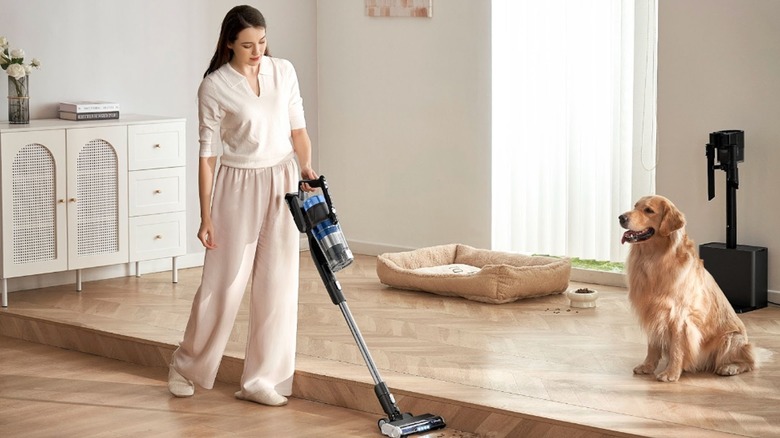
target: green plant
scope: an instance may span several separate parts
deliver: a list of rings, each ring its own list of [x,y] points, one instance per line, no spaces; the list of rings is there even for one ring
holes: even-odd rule
[[[608,272],[613,272],[622,273],[624,270],[624,263],[618,262],[603,261],[588,259],[583,259],[572,257],[570,260],[573,268],[593,270]],[[549,257],[561,258],[563,257],[538,254],[533,254]]]
[[[616,262],[592,260],[587,259],[571,258],[572,267],[577,268],[594,270],[610,272],[624,272],[624,264],[620,262]]]

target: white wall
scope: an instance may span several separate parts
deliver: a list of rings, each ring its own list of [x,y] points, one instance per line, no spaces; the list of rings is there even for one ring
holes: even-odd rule
[[[434,0],[434,18],[368,18],[363,13],[363,0],[270,0],[250,2],[266,14],[270,47],[275,55],[292,59],[299,73],[310,133],[315,144],[315,168],[328,177],[344,231],[355,249],[367,253],[453,242],[490,247],[490,1]],[[780,183],[780,141],[774,127],[780,108],[780,31],[773,25],[780,20],[780,2],[773,0],[661,0],[659,9],[658,164],[658,192],[670,197],[688,216],[690,233],[697,242],[725,241],[725,204],[723,172],[717,174],[717,199],[707,203],[704,148],[709,132],[725,129],[746,130],[746,161],[740,165],[739,214],[739,243],[769,247],[770,289],[780,290],[780,244],[780,236],[772,230],[780,221],[776,190]],[[213,50],[222,16],[235,3],[222,0],[61,0],[0,0],[0,34],[42,61],[44,67],[32,77],[32,117],[54,117],[60,99],[117,99],[125,112],[183,116],[188,119],[189,167],[189,252],[203,251],[194,237],[198,224],[197,171],[196,88]],[[6,105],[0,105],[0,119],[6,119]]]
[[[362,0],[342,0],[338,2],[319,1],[318,34],[320,81],[320,171],[329,178],[346,236],[364,252],[411,248],[450,242],[490,247],[490,2],[435,0],[433,19],[368,18],[362,14]],[[688,230],[697,242],[725,241],[725,185],[723,172],[717,173],[717,199],[707,202],[704,148],[710,132],[727,129],[746,130],[746,161],[740,165],[738,243],[769,247],[769,289],[780,290],[780,258],[770,255],[780,250],[780,235],[771,231],[780,221],[780,210],[774,188],[780,185],[780,174],[773,165],[780,162],[780,141],[773,125],[780,111],[780,31],[773,25],[780,20],[780,3],[773,0],[661,0],[659,8],[658,136],[657,192],[668,196],[688,215]]]
[[[725,176],[723,170],[716,173],[716,198],[707,202],[705,145],[711,132],[729,129],[745,130],[745,161],[739,164],[737,239],[739,244],[767,247],[769,260],[769,290],[780,290],[780,234],[775,231],[780,222],[780,173],[777,168],[780,163],[780,55],[780,2],[773,0],[661,0],[659,7],[658,94],[658,157],[657,192],[669,197],[687,216],[689,233],[698,244],[726,241]]]
[[[490,145],[490,1],[434,0],[433,18],[378,18],[364,16],[363,0],[318,1],[318,59],[319,63],[320,171],[328,180],[343,229],[353,249],[368,253],[457,242],[488,248],[491,236]]]
[[[13,47],[25,49],[28,60],[35,56],[42,61],[42,68],[31,74],[31,118],[57,118],[57,103],[64,100],[104,99],[120,102],[122,112],[181,117],[187,118],[188,170],[188,250],[195,261],[202,260],[203,249],[196,237],[200,221],[197,188],[197,88],[215,48],[221,22],[226,12],[240,2],[221,0],[0,0],[0,35],[7,37]],[[269,46],[274,56],[290,59],[297,68],[310,134],[316,149],[318,143],[317,92],[316,0],[265,0],[246,2],[260,9],[266,17]],[[38,277],[12,281],[10,288],[17,290],[19,281],[29,281],[34,287],[49,284]],[[0,120],[7,120],[7,106],[5,102],[5,78],[3,74]]]
[[[215,48],[222,19],[229,9],[239,3],[222,0],[61,0],[0,0],[0,35],[6,36],[14,47],[26,50],[28,60],[35,56],[43,62],[42,68],[31,74],[31,118],[57,118],[57,103],[64,100],[104,99],[120,102],[122,113],[135,113],[182,117],[187,118],[188,167],[188,251],[202,253],[202,247],[195,237],[199,223],[197,187],[197,88]],[[269,46],[273,55],[290,59],[298,71],[310,133],[314,143],[318,144],[317,123],[316,0],[267,0],[247,2],[259,9],[266,16]],[[0,120],[7,120],[7,106],[4,98],[0,110]]]

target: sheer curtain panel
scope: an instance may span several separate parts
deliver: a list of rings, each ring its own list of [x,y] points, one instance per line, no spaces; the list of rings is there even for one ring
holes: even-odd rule
[[[612,0],[493,0],[492,39],[492,59],[493,249],[531,254],[546,254],[623,262],[627,249],[620,246],[620,230],[616,217],[631,206],[636,197],[654,192],[655,131],[655,0],[628,1]]]

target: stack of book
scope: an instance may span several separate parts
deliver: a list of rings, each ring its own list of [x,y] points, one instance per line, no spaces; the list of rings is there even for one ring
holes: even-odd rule
[[[79,121],[92,120],[119,119],[119,103],[100,101],[79,101],[77,102],[61,102],[59,105],[59,118],[67,120]]]

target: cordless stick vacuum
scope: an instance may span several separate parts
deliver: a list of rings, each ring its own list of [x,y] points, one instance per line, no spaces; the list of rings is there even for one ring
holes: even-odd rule
[[[333,273],[348,266],[353,260],[353,256],[341,231],[324,176],[320,176],[317,180],[303,180],[299,182],[298,192],[286,194],[285,199],[288,204],[296,225],[300,232],[307,235],[312,258],[333,303],[339,306],[374,381],[374,391],[387,417],[379,420],[378,424],[381,434],[394,438],[404,437],[413,434],[442,428],[446,426],[442,417],[430,414],[414,416],[409,413],[401,413],[395,403],[394,398],[386,385],[382,380],[349,309],[339,283]],[[307,197],[302,188],[304,184],[321,189],[322,195]]]

